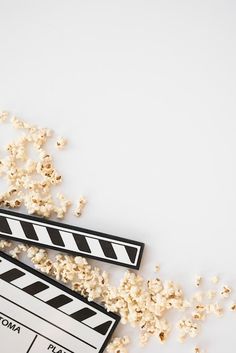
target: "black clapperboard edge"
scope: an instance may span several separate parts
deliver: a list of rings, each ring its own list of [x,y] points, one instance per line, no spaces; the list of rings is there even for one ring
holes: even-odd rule
[[[108,316],[109,316],[115,320],[115,322],[103,344],[98,353],[102,353],[105,349],[109,342],[114,332],[120,321],[120,316],[114,313],[110,312],[109,312],[102,306],[92,301],[89,301],[84,297],[77,292],[74,291],[60,283],[49,277],[14,258],[1,251],[0,252],[0,256],[4,258],[8,261],[20,267],[24,270],[29,272],[41,279],[56,287],[74,297],[78,300],[82,301],[88,305],[94,307],[94,308]],[[1,263],[1,258],[0,261]]]
[[[11,239],[18,242],[27,243],[31,244],[35,246],[40,245],[40,247],[53,249],[63,253],[69,253],[73,255],[89,258],[121,266],[138,270],[141,262],[145,244],[141,242],[120,237],[97,231],[66,224],[67,223],[62,223],[46,219],[42,217],[29,215],[18,212],[15,212],[0,208],[0,212],[10,216],[21,217],[27,219],[31,221],[40,222],[46,223],[46,224],[61,228],[65,227],[70,230],[75,231],[86,233],[90,235],[107,238],[107,240],[115,240],[123,242],[132,245],[132,244],[138,246],[140,249],[137,264],[135,265],[125,263],[106,258],[102,258],[82,252],[78,251],[73,251],[65,248],[61,248],[51,245],[42,243],[38,241],[33,241],[26,239],[18,238],[10,235],[5,235],[0,232],[0,237],[7,239]]]

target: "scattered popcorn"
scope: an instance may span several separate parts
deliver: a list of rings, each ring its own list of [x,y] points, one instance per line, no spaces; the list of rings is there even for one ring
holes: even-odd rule
[[[52,135],[51,130],[44,128],[40,128],[29,124],[18,118],[13,116],[11,120],[13,127],[22,131],[22,135],[17,139],[6,146],[6,156],[0,160],[0,175],[7,180],[8,188],[4,193],[0,194],[0,207],[17,208],[24,204],[29,214],[34,214],[45,217],[55,216],[59,218],[63,218],[71,204],[61,193],[58,197],[59,204],[53,196],[53,187],[61,183],[62,179],[61,175],[56,170],[52,156],[45,150],[45,144]],[[36,158],[34,159],[29,158],[29,149],[33,148]],[[57,141],[62,148],[65,144],[66,140],[61,138]],[[0,115],[0,119],[4,120],[9,114],[3,111]]]
[[[59,137],[56,142],[56,145],[57,149],[63,149],[67,144],[67,140],[65,138]]]
[[[75,211],[74,212],[77,217],[80,217],[82,214],[84,208],[87,202],[87,200],[83,197],[80,198]]]
[[[130,343],[129,337],[125,336],[121,338],[114,338],[109,344],[106,349],[108,353],[128,353],[128,351],[126,347],[124,347]]]
[[[197,324],[193,321],[190,319],[188,319],[184,318],[178,322],[177,327],[179,329],[180,333],[179,338],[180,336],[180,341],[184,336],[185,338],[188,336],[193,338],[194,337],[198,334],[199,328]]]
[[[224,298],[228,298],[230,296],[232,289],[231,291],[231,287],[230,289],[227,285],[224,285],[222,291],[221,290],[221,294]]]

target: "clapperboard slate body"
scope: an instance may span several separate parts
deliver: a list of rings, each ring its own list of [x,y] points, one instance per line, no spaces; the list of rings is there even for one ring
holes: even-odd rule
[[[44,275],[1,252],[0,253],[0,349],[1,353],[98,353],[103,351],[120,319],[117,315],[108,312],[102,307],[93,302],[89,302],[83,297],[64,286],[58,283]]]
[[[0,236],[23,242],[32,243],[36,245],[44,246],[62,251],[111,263],[137,269],[139,268],[144,247],[143,243],[94,231],[43,219],[43,218],[26,215],[16,212],[0,209]]]

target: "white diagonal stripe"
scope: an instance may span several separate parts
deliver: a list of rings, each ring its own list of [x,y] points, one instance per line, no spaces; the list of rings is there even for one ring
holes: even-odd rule
[[[79,251],[75,241],[74,238],[73,234],[65,231],[61,231],[61,230],[59,231],[61,235],[65,245],[65,248],[69,250],[78,252]]]
[[[41,242],[42,244],[51,245],[52,245],[52,242],[45,226],[41,226],[37,225],[34,224],[33,226],[38,237],[40,243]]]
[[[35,295],[35,297],[36,297],[46,302],[47,301],[54,298],[55,297],[61,294],[64,294],[64,291],[63,293],[57,288],[52,286],[47,289]],[[33,281],[32,283],[34,283]]]
[[[9,225],[12,232],[12,236],[15,237],[22,239],[27,239],[20,223],[18,220],[8,219],[7,220]]]
[[[91,252],[91,255],[103,258],[107,258],[106,257],[104,254],[100,244],[98,240],[96,239],[91,238],[87,237],[86,238],[86,239],[90,248]]]
[[[32,279],[32,277],[28,276],[28,273],[26,272],[27,273],[23,276],[11,282],[13,284],[19,288],[22,288],[20,289],[27,287],[25,286],[31,285],[31,284],[36,282],[37,281],[36,279]]]
[[[125,248],[125,246],[116,244],[112,244],[115,252],[117,256],[117,261],[122,262],[128,264],[132,264],[132,263],[129,258],[127,252]]]
[[[14,267],[14,264],[8,262],[3,258],[2,257],[0,264],[1,265],[0,268],[0,274],[4,273],[16,267],[15,265]]]

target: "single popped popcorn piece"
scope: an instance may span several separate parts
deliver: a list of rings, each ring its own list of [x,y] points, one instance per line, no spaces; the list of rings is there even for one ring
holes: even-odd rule
[[[232,291],[231,288],[226,285],[224,285],[221,291],[221,295],[225,298],[228,298],[230,295]]]
[[[231,303],[230,308],[231,311],[236,312],[236,303]]]
[[[0,240],[0,249],[3,250],[7,248],[11,247],[12,243],[12,242],[5,240]]]
[[[195,277],[195,286],[198,287],[199,287],[202,281],[202,277],[198,275]]]
[[[193,319],[198,320],[203,320],[202,314],[198,312],[193,312],[192,315]]]
[[[79,200],[77,204],[77,206],[74,212],[74,214],[78,217],[80,217],[82,215],[83,209],[84,209],[86,204],[87,204],[87,200],[82,196]]]
[[[203,304],[197,304],[195,307],[195,309],[199,312],[204,312],[206,310],[206,306]]]
[[[61,137],[59,137],[56,142],[56,145],[57,149],[61,150],[62,149],[67,145],[67,140],[65,138]]]

